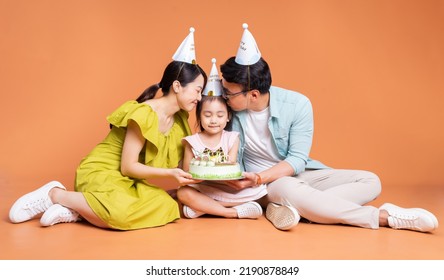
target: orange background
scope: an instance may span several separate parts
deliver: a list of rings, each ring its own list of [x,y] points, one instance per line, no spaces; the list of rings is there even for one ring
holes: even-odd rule
[[[444,0],[386,0],[358,1],[354,0],[218,1],[158,1],[16,0],[0,0],[0,107],[2,126],[0,149],[0,188],[6,188],[16,180],[36,180],[36,185],[52,179],[62,180],[71,189],[77,164],[109,132],[105,117],[124,101],[135,98],[148,86],[159,81],[165,66],[171,61],[171,57],[192,26],[196,28],[195,37],[197,61],[209,73],[213,56],[221,63],[236,53],[242,33],[242,23],[247,22],[264,57],[271,66],[274,85],[300,91],[312,100],[315,117],[315,134],[311,156],[332,167],[372,170],[380,176],[384,186],[398,187],[413,185],[430,187],[443,184],[442,167],[444,135],[441,124],[444,119]]]

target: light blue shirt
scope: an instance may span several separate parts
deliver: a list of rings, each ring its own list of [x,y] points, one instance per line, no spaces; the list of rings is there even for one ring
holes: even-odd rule
[[[272,143],[276,146],[280,159],[285,161],[291,165],[294,170],[294,176],[308,169],[324,169],[328,167],[318,161],[309,158],[309,153],[311,148],[313,135],[313,114],[311,102],[307,97],[297,92],[284,89],[272,86],[270,89],[270,100],[269,104],[270,112],[270,117],[268,121],[268,125],[273,139]],[[246,119],[247,111],[234,112],[231,124],[231,130],[240,132],[240,145],[238,155],[238,160],[245,171],[243,158],[245,143],[245,138],[244,131],[246,127]]]

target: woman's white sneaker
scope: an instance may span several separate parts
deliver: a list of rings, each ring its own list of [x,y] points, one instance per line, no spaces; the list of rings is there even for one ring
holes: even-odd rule
[[[53,188],[57,187],[66,190],[66,189],[60,182],[56,181],[51,181],[38,189],[34,191],[24,195],[17,200],[13,205],[10,210],[9,214],[9,218],[12,223],[20,223],[31,219],[41,213],[45,212],[49,207],[53,205],[52,201],[49,197],[49,191]]]
[[[237,212],[238,218],[258,219],[261,215],[262,217],[263,212],[262,208],[258,203],[251,201],[252,202],[247,202],[233,207]]]
[[[44,226],[51,226],[58,223],[69,223],[76,222],[80,220],[79,214],[75,211],[59,204],[54,204],[45,211],[40,220],[41,225]]]
[[[275,204],[276,203],[269,203],[266,210],[266,217],[277,229],[284,230],[288,230],[297,225],[300,219],[300,215],[298,213],[296,209],[291,206]]]
[[[425,209],[417,208],[403,208],[389,203],[385,203],[378,209],[387,211],[389,215],[388,219],[388,223],[391,228],[398,229],[405,229],[418,231],[423,232],[430,232],[434,230],[438,227],[438,221],[436,217],[431,213]]]

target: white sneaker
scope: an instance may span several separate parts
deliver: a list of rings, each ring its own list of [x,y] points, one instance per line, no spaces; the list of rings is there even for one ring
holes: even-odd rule
[[[243,218],[256,219],[263,215],[262,207],[257,203],[252,201],[251,202],[247,202],[240,205],[234,206],[232,207],[236,209],[238,216],[238,218]]]
[[[76,222],[80,220],[79,214],[75,211],[69,208],[63,206],[59,204],[54,204],[45,211],[40,220],[41,225],[44,226],[51,226],[58,223],[67,223]]]
[[[205,214],[205,213],[198,211],[196,211],[189,207],[185,205],[183,207],[183,213],[186,218],[191,218],[189,219],[197,218]]]
[[[284,205],[280,205],[273,203],[269,203],[266,210],[266,217],[277,229],[284,230],[288,230],[297,225],[300,219],[300,215],[298,213],[296,209],[291,206]]]
[[[418,231],[423,232],[428,232],[432,231],[438,227],[438,221],[436,217],[431,213],[425,209],[417,208],[402,208],[395,205],[389,203],[385,203],[378,209],[382,210],[386,210],[389,214],[388,221],[390,227],[396,229],[405,229]]]
[[[19,223],[30,220],[37,215],[41,213],[46,211],[49,207],[53,205],[52,201],[49,197],[49,191],[53,188],[58,187],[67,190],[60,182],[56,181],[51,181],[38,189],[23,196],[16,201],[11,208],[9,214],[10,221],[13,223]]]

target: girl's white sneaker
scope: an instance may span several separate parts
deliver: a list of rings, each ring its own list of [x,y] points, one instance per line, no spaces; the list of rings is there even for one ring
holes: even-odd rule
[[[238,218],[243,218],[256,219],[262,216],[263,212],[262,207],[256,202],[250,201],[252,202],[248,202],[232,207],[237,210]]]
[[[205,214],[205,213],[198,211],[196,211],[189,207],[185,205],[183,207],[183,213],[186,218],[191,218],[189,219],[197,218]]]

